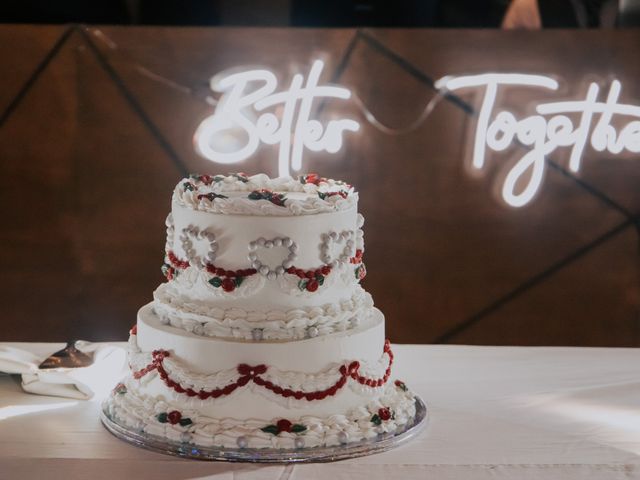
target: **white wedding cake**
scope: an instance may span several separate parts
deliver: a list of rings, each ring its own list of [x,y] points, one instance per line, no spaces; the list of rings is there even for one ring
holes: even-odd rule
[[[295,449],[348,444],[392,432],[410,423],[416,414],[415,397],[400,380],[391,380],[393,353],[385,335],[384,315],[374,307],[371,297],[359,284],[365,275],[363,231],[364,218],[357,211],[358,196],[351,185],[310,174],[296,178],[270,178],[265,175],[234,174],[227,176],[194,175],[181,181],[173,192],[171,212],[166,219],[167,235],[163,271],[167,279],[154,293],[154,300],[140,309],[129,339],[131,374],[114,389],[105,406],[109,416],[120,424],[145,434],[203,447]]]

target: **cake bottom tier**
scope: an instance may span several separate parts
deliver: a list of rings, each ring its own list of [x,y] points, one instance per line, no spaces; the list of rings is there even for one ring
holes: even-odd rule
[[[129,339],[131,374],[114,389],[106,404],[109,417],[133,430],[175,441],[207,447],[285,449],[330,446],[371,439],[382,433],[393,432],[413,421],[416,413],[415,397],[400,380],[391,381],[393,355],[389,342],[384,340],[384,316],[377,308],[358,328],[294,342],[271,341],[251,342],[202,337],[161,323],[150,304],[140,309],[137,325]]]

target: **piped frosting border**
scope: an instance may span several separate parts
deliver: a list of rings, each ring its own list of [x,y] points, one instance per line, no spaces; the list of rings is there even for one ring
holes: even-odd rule
[[[350,298],[334,303],[311,307],[303,307],[286,311],[282,310],[257,311],[247,310],[238,307],[222,308],[191,301],[186,301],[168,284],[162,284],[154,293],[154,309],[162,323],[196,334],[210,337],[256,339],[256,329],[260,330],[260,339],[271,340],[295,340],[325,335],[340,331],[345,331],[358,326],[370,317],[373,307],[372,296],[358,285]]]
[[[109,416],[137,430],[187,444],[206,446],[219,446],[235,448],[297,448],[339,445],[375,437],[380,434],[393,431],[411,421],[416,416],[415,395],[398,380],[386,386],[382,395],[359,407],[325,417],[310,415],[289,419],[260,419],[240,420],[232,418],[214,418],[201,414],[198,409],[180,405],[160,397],[149,396],[136,391],[136,380],[129,378],[114,389],[106,404]]]
[[[251,176],[240,173],[227,175],[192,175],[180,181],[175,188],[173,194],[173,202],[193,210],[219,214],[239,215],[282,216],[309,215],[350,209],[357,204],[358,194],[351,185],[341,181],[320,177],[314,174],[302,175],[296,178],[288,177],[271,178],[263,173]]]

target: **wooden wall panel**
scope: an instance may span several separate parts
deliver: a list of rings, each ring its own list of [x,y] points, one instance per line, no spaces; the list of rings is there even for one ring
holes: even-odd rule
[[[574,96],[583,93],[590,74],[609,80],[614,73],[625,82],[623,97],[629,102],[640,99],[637,58],[640,32],[507,32],[486,31],[255,29],[149,28],[108,27],[93,29],[76,28],[0,128],[0,212],[5,221],[0,234],[0,296],[5,309],[3,340],[124,339],[138,307],[147,302],[159,282],[170,191],[185,171],[226,172],[231,168],[215,165],[197,156],[190,144],[194,129],[212,109],[206,102],[210,76],[234,65],[265,65],[277,72],[285,85],[296,71],[306,74],[313,58],[326,59],[325,78],[342,82],[384,124],[400,128],[414,121],[435,94],[429,80],[445,75],[501,70],[555,74]],[[550,167],[538,198],[525,209],[510,209],[495,195],[495,185],[506,158],[492,158],[484,175],[470,175],[467,167],[469,134],[475,127],[474,117],[449,100],[441,100],[421,127],[402,135],[387,135],[366,121],[356,102],[328,104],[322,115],[337,113],[360,119],[363,127],[337,156],[305,153],[306,170],[348,180],[358,187],[365,217],[366,261],[369,275],[364,284],[386,315],[392,341],[508,344],[635,345],[640,344],[637,216],[640,211],[638,158],[608,159],[588,153],[579,178]],[[0,107],[5,107],[63,32],[63,27],[0,27],[0,61],[16,66],[14,75],[0,77]],[[234,170],[276,174],[276,149],[268,146]],[[541,98],[540,93],[514,89],[505,100],[523,104]],[[551,159],[561,167],[566,160],[562,153]],[[31,45],[22,59],[18,45]],[[462,99],[475,106],[477,99],[466,95]]]
[[[0,89],[0,111],[4,112],[20,92],[32,75],[39,64],[55,45],[58,40],[64,37],[66,30],[70,27],[62,26],[54,26],[40,27],[37,33],[31,28],[13,25],[4,25],[0,30],[0,56],[3,60],[2,71],[2,89]]]
[[[455,337],[456,343],[470,343],[492,344],[499,340],[502,344],[565,345],[571,340],[571,344],[599,346],[631,346],[640,344],[640,318],[636,307],[639,302],[637,262],[627,260],[638,255],[638,240],[636,231],[629,229],[619,234],[573,263],[488,315],[480,321],[470,324],[468,328]],[[594,281],[585,281],[584,278],[595,278],[605,288],[593,289]]]

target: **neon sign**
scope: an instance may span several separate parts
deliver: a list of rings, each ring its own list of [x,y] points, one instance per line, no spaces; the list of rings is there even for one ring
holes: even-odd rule
[[[302,166],[303,148],[316,152],[336,153],[341,149],[343,142],[343,133],[348,131],[357,132],[361,126],[356,121],[349,119],[336,119],[328,121],[325,128],[320,121],[310,118],[313,101],[318,98],[331,98],[347,100],[352,96],[349,90],[339,86],[317,85],[325,63],[319,60],[313,63],[306,82],[301,74],[294,75],[288,91],[276,92],[278,82],[275,75],[267,70],[251,70],[212,78],[210,83],[211,89],[222,94],[213,114],[201,122],[194,136],[194,143],[199,154],[212,161],[223,164],[231,164],[243,161],[255,153],[260,144],[279,145],[278,172],[280,176],[290,175],[290,170],[299,171]],[[266,111],[274,106],[279,110],[280,115]],[[245,143],[238,144],[238,138],[246,138]]]
[[[478,75],[455,77],[445,77],[438,82],[438,87],[451,91],[474,87],[484,87],[484,96],[477,121],[473,151],[472,166],[481,170],[485,164],[486,148],[498,152],[506,150],[516,141],[528,147],[529,151],[516,162],[507,174],[502,187],[502,196],[506,203],[514,207],[521,207],[530,202],[540,188],[546,166],[545,157],[560,147],[571,147],[569,169],[573,172],[579,172],[584,150],[588,141],[593,149],[599,152],[606,151],[612,154],[619,154],[625,150],[632,153],[640,153],[640,120],[631,120],[618,132],[610,123],[614,115],[640,118],[640,106],[618,103],[622,83],[615,79],[610,86],[606,101],[597,102],[600,86],[596,83],[590,83],[585,99],[578,101],[564,101],[538,104],[535,108],[536,114],[518,120],[513,113],[507,110],[500,111],[492,120],[498,89],[504,86],[526,86],[557,90],[559,84],[552,78],[540,75],[491,73]],[[522,191],[516,193],[516,185],[529,172],[529,176]],[[580,113],[580,121],[575,125],[566,113]],[[590,136],[591,127],[596,114],[600,114]]]

